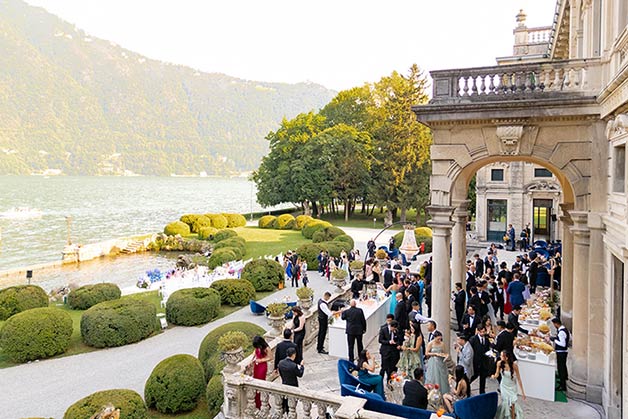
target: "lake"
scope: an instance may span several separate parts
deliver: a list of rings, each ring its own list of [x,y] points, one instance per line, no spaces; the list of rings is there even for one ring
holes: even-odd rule
[[[62,250],[67,241],[68,231],[66,217],[71,217],[70,234],[73,243],[86,244],[108,239],[162,231],[165,224],[178,218],[185,213],[209,213],[228,212],[241,213],[249,218],[248,214],[264,210],[255,200],[256,189],[254,184],[243,178],[128,177],[6,176],[0,176],[0,271],[20,267],[60,260]],[[6,213],[15,208],[27,208],[33,212],[34,217],[30,218],[21,212]]]

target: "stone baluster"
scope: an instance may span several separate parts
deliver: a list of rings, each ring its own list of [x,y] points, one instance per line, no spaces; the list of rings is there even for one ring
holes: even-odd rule
[[[495,75],[491,74],[488,76],[489,78],[488,94],[495,94],[495,86],[494,81]]]
[[[547,68],[548,69],[543,70],[542,77],[542,83],[540,86],[541,90],[551,90],[551,69]]]
[[[465,76],[463,76],[462,81],[463,79],[463,83],[462,92],[463,92],[462,96],[468,96],[469,89],[468,84],[468,78]]]
[[[283,397],[279,394],[274,394],[274,399],[275,413],[279,415],[280,418],[282,416],[283,404],[282,406],[283,401]]]
[[[479,94],[483,94],[481,95],[487,94],[486,89],[485,79],[486,77],[485,75],[481,75],[479,80],[480,82],[479,90]]]
[[[288,419],[297,419],[297,414],[296,410],[297,400],[295,397],[288,397]]]
[[[260,396],[261,404],[260,414],[262,418],[268,418],[270,415],[271,406],[270,405],[270,395],[269,393],[264,391],[265,392],[260,392]]]
[[[477,80],[477,76],[471,76],[470,79],[470,89],[472,93],[470,93],[474,96],[477,96],[478,94]]]
[[[303,400],[302,402],[302,406],[304,414],[304,416],[302,416],[306,419],[310,419],[311,418],[312,402],[308,400]]]
[[[256,414],[255,397],[256,391],[253,389],[247,389],[246,392],[246,406],[245,411],[247,415],[252,417]]]
[[[582,66],[580,70],[579,69],[580,79],[580,89],[583,90],[588,90],[587,70],[587,66]]]
[[[319,418],[324,418],[326,414],[327,408],[327,407],[324,403],[318,402],[314,405],[316,405],[317,413]]]
[[[507,73],[503,73],[500,78],[500,89],[501,87],[502,94],[506,94],[509,88],[509,76]]]
[[[557,91],[562,90],[562,69],[558,68],[554,68],[554,79],[551,91]]]

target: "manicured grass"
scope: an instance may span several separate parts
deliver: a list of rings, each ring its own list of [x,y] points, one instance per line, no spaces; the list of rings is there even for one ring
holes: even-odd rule
[[[214,416],[210,416],[204,395],[198,404],[197,408],[192,411],[184,413],[178,414],[164,414],[157,411],[153,409],[149,409],[148,416],[149,419],[169,419],[173,418],[180,419],[212,419]]]
[[[246,240],[246,252],[245,259],[256,258],[267,255],[276,255],[280,253],[284,253],[288,250],[294,250],[303,244],[312,242],[304,237],[300,231],[290,230],[261,229],[257,227],[249,226],[247,227],[239,227],[235,229],[239,235]]]
[[[379,208],[375,209],[372,215],[362,214],[359,205],[355,213],[350,215],[349,221],[345,221],[342,207],[339,207],[338,214],[326,213],[321,215],[320,219],[328,221],[334,225],[340,227],[369,228],[373,228],[380,229],[384,228],[384,222],[385,212],[380,211]],[[416,210],[412,209],[407,211],[406,220],[411,223],[416,223]],[[391,230],[402,230],[402,224],[391,227]],[[394,223],[399,221],[399,211],[394,219]],[[298,211],[292,214],[296,216],[300,214]],[[425,217],[423,218],[427,219],[430,217]]]

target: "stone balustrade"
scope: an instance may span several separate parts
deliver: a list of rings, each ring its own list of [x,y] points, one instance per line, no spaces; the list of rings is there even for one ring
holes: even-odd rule
[[[528,98],[554,98],[566,94],[588,96],[600,91],[600,61],[595,59],[589,60],[579,59],[548,62],[528,63],[498,66],[434,71],[430,73],[433,80],[433,97],[431,104],[461,103],[470,102],[518,100]]]
[[[551,27],[544,27],[540,28],[532,28],[528,29],[528,39],[527,37],[528,44],[547,44],[550,40],[552,29]]]

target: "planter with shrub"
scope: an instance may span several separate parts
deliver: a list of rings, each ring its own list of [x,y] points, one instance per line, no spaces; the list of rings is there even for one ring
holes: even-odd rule
[[[223,304],[231,306],[244,306],[248,304],[251,299],[255,299],[256,293],[255,289],[251,282],[241,279],[223,279],[214,281],[211,285],[211,289],[215,290],[219,293],[221,302]]]
[[[102,284],[86,285],[71,291],[68,296],[67,305],[74,310],[85,310],[99,303],[106,301],[116,300],[121,297],[121,291],[117,284],[110,283],[100,283]]]
[[[224,368],[225,371],[231,373],[237,371],[237,364],[244,359],[244,348],[248,343],[248,339],[247,335],[240,331],[230,331],[221,336],[218,341],[218,346],[221,353],[221,360],[226,364]]]
[[[20,312],[34,308],[47,307],[50,302],[46,293],[41,287],[34,285],[21,285],[7,288],[0,290],[0,321],[5,320],[14,315]]]
[[[273,260],[260,259],[254,260],[246,264],[241,273],[241,278],[250,282],[254,287],[257,292],[264,291],[274,291],[284,279],[284,272],[280,264]]]
[[[189,326],[193,326],[207,323],[218,316],[221,302],[221,296],[215,289],[197,288],[182,289],[174,292],[168,299],[166,307],[166,317],[168,322],[176,325]]]
[[[92,394],[76,402],[67,409],[62,419],[85,419],[90,418],[104,406],[111,403],[115,408],[120,409],[120,419],[148,419],[148,415],[146,406],[141,396],[133,390],[121,389],[100,391]]]

